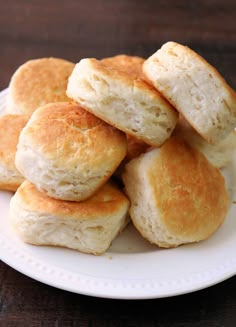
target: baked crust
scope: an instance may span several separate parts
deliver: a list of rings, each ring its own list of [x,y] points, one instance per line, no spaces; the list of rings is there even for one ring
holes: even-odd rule
[[[174,131],[173,130],[173,134],[181,137],[191,146],[195,148],[199,151],[204,154],[208,161],[212,163],[216,167],[220,169],[227,166],[232,159],[234,151],[236,148],[236,131],[234,130],[226,137],[215,144],[211,144],[209,143],[199,135],[183,117],[184,116],[180,115],[179,120]]]
[[[143,67],[143,71],[148,81],[154,85],[163,95],[185,118],[192,127],[209,143],[217,143],[227,136],[236,127],[236,94],[233,89],[229,86],[217,70],[198,54],[189,48],[180,44],[173,42],[167,42],[155,53],[144,62]]]
[[[44,193],[38,191],[36,187],[28,181],[24,181],[10,201],[10,221],[11,225],[20,238],[27,243],[38,245],[50,245],[66,247],[87,253],[98,254],[105,252],[110,245],[112,241],[125,227],[127,223],[127,214],[129,206],[129,201],[115,185],[108,183],[101,188],[96,194],[86,201],[78,202],[64,201],[51,198]]]
[[[85,199],[92,195],[99,187],[105,183],[115,170],[126,155],[127,145],[125,134],[96,117],[75,103],[53,103],[44,106],[35,111],[27,125],[22,132],[20,136],[16,158],[16,166],[26,178],[36,185],[40,190],[45,191],[50,196],[65,200],[80,201]]]
[[[178,115],[174,109],[160,94],[154,87],[150,85],[141,78],[136,77],[131,73],[129,67],[127,72],[122,69],[118,69],[112,65],[91,58],[81,60],[76,66],[69,79],[67,90],[67,95],[82,105],[84,108],[108,123],[125,132],[150,145],[159,146],[170,136],[176,124]]]
[[[26,124],[29,118],[29,115],[5,115],[0,117],[0,170],[0,189],[12,191],[15,191],[23,181],[24,178],[17,169],[15,165],[15,156],[17,148],[18,141],[21,131]]]
[[[105,58],[99,61],[114,68],[115,69],[122,71],[129,74],[131,76],[135,78],[141,78],[143,73],[142,71],[142,67],[145,60],[146,59],[136,56],[131,56],[123,54],[122,54],[111,57]]]
[[[222,224],[226,216],[229,205],[229,198],[223,177],[218,169],[211,165],[201,153],[191,147],[181,139],[177,137],[171,137],[161,148],[151,150],[137,158],[130,161],[126,166],[123,175],[123,179],[127,194],[131,202],[130,215],[134,224],[143,236],[151,242],[163,247],[174,247],[186,243],[195,242],[206,239]]]
[[[51,102],[70,101],[66,95],[66,90],[68,79],[74,67],[74,63],[58,58],[42,58],[38,59],[35,59],[28,61],[19,67],[13,75],[9,85],[9,92],[7,98],[7,113],[26,114],[32,114],[38,107]]]

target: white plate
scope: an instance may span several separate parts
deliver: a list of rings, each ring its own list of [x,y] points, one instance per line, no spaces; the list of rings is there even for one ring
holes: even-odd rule
[[[18,239],[11,229],[8,222],[8,213],[9,203],[12,193],[0,191],[0,259],[10,266],[22,273],[46,284],[62,289],[82,294],[106,298],[129,299],[143,299],[167,297],[187,293],[211,286],[232,276],[236,273],[236,207],[236,194],[235,187],[236,155],[233,162],[224,173],[230,189],[232,202],[230,210],[226,220],[222,227],[211,237],[207,240],[196,244],[182,246],[175,249],[159,249],[143,240],[130,224],[125,232],[117,238],[107,253],[101,256],[89,255],[66,249],[49,247],[38,247],[25,244]],[[0,93],[0,107],[4,106],[6,91]]]

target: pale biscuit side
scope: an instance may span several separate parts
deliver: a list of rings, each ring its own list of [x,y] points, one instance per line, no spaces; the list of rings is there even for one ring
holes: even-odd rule
[[[184,118],[180,114],[180,118],[172,135],[178,135],[182,137],[189,144],[196,149],[204,154],[208,161],[212,163],[215,167],[220,168],[226,167],[230,162],[232,160],[233,154],[236,148],[236,131],[232,132],[222,140],[221,140],[215,144],[210,144],[198,134]]]
[[[25,181],[12,198],[10,204],[10,221],[11,225],[17,234],[24,242],[37,245],[50,245],[66,247],[86,253],[101,254],[107,250],[113,240],[123,229],[127,222],[127,212],[129,205],[129,201],[115,186],[108,184],[102,187],[100,191],[92,198],[82,203],[62,201],[50,198],[43,193],[39,192],[31,183]]]
[[[201,136],[205,138],[209,143],[215,143],[223,139],[233,130],[236,125],[236,94],[227,84],[217,71],[202,58],[189,48],[173,42],[169,42],[165,44],[144,63],[143,70],[146,76],[153,84],[186,119]]]
[[[67,91],[67,95],[79,103],[90,112],[121,130],[151,145],[158,146],[162,144],[171,134],[177,121],[177,114],[170,104],[165,100],[150,86],[145,82],[140,79],[135,79],[124,73],[114,69],[94,59],[82,59],[76,66],[69,80]]]

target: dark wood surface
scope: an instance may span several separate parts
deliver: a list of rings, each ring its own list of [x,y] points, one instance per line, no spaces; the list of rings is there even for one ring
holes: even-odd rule
[[[31,1],[19,0],[12,1],[0,0],[0,89],[7,87],[11,76],[17,67],[28,59],[47,56],[62,57],[76,62],[85,57],[93,57],[100,58],[120,53],[125,53],[147,57],[169,39],[188,45],[201,54],[220,71],[232,87],[236,88],[236,0],[161,1],[151,0],[105,0]],[[62,327],[73,326],[130,326],[166,326],[170,327],[201,326],[207,327],[236,326],[236,277],[204,290],[189,294],[171,298],[140,301],[126,301],[101,299],[70,293],[42,284],[27,277],[0,262],[0,327],[23,326],[29,327],[48,326]]]

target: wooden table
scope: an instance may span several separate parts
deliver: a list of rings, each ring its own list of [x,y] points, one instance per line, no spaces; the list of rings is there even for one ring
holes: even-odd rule
[[[220,71],[232,87],[236,88],[236,2],[232,0],[192,1],[121,0],[51,1],[47,0],[37,1],[6,1],[0,0],[0,89],[6,88],[13,73],[19,65],[32,58],[51,56],[62,57],[76,62],[85,57],[94,57],[99,58],[124,53],[147,57],[169,39],[188,45],[202,55]],[[43,284],[23,275],[0,261],[0,326],[7,327],[23,326],[28,327],[106,326],[123,327],[143,326],[194,327],[236,326],[236,277],[201,291],[176,297],[152,300],[128,301],[101,299],[66,292]]]

